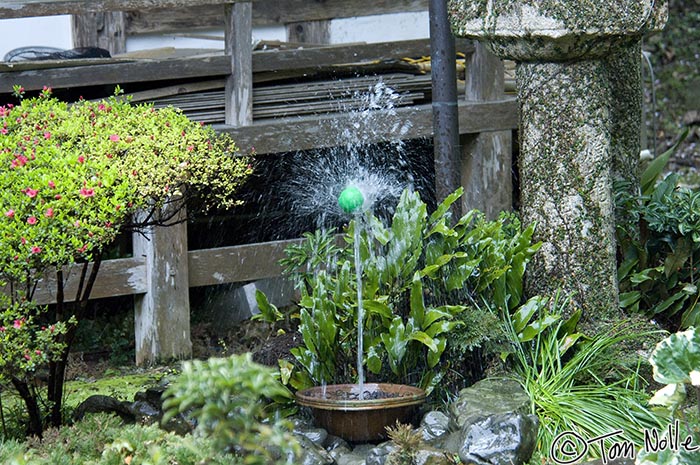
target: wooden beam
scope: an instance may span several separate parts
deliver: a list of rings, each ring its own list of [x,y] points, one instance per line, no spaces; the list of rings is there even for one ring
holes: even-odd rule
[[[188,285],[187,234],[186,213],[185,208],[176,206],[177,213],[174,219],[183,221],[168,227],[151,227],[142,233],[133,233],[133,253],[135,257],[145,261],[147,271],[146,282],[146,292],[137,295],[134,300],[135,336],[135,355],[137,364],[152,363],[160,359],[182,358],[191,356],[189,289]]]
[[[148,10],[155,8],[167,9],[176,8],[190,9],[207,5],[219,5],[223,3],[232,3],[240,0],[4,0],[0,5],[0,19],[71,14],[74,15],[92,12],[96,13],[110,11]]]
[[[91,299],[138,294],[144,293],[146,289],[146,269],[145,260],[138,258],[126,258],[122,259],[108,260],[101,263],[97,279],[91,294]],[[34,296],[34,301],[41,305],[55,303],[56,284],[55,275],[51,274],[39,281]],[[81,265],[65,266],[63,273],[66,278],[65,287],[66,301],[73,301],[77,290],[80,273]]]
[[[200,77],[225,76],[231,74],[231,60],[223,54],[211,54],[202,56],[156,60],[144,60],[126,61],[120,58],[114,61],[102,60],[100,65],[96,60],[74,60],[59,62],[36,62],[37,69],[26,69],[31,63],[0,64],[0,93],[11,93],[14,84],[21,84],[26,90],[40,90],[44,85],[60,88],[166,80]],[[359,44],[288,50],[256,51],[252,53],[253,72],[280,72],[292,69],[321,69],[325,67],[350,63],[363,63],[430,55],[430,45],[428,39],[419,39],[381,44]],[[472,41],[457,40],[457,50],[469,54],[474,50]]]
[[[99,47],[109,51],[112,56],[126,52],[125,16],[123,12],[101,12],[99,13],[86,13],[72,16],[72,29],[73,43],[74,47]]]
[[[230,60],[231,74],[227,77],[225,89],[225,118],[226,124],[236,126],[243,126],[251,124],[253,119],[252,112],[253,88],[252,39],[252,2],[241,2],[231,5],[227,5],[225,9],[225,51]]]
[[[239,128],[222,125],[213,127],[220,131],[230,133],[239,147],[245,151],[254,146],[257,154],[275,153],[324,147],[331,147],[337,145],[337,127],[348,127],[354,123],[372,125],[372,130],[364,133],[372,136],[366,143],[397,139],[396,128],[408,123],[409,128],[407,132],[401,135],[402,139],[431,137],[433,133],[432,108],[430,104],[424,105],[398,108],[390,112],[377,112],[370,122],[364,123],[351,114],[341,113],[303,117],[271,119],[255,122],[250,126]],[[505,98],[501,100],[484,102],[460,102],[459,109],[460,134],[510,130],[518,128],[518,108],[515,98]],[[356,131],[363,132],[360,126]]]
[[[513,183],[504,181],[512,179],[512,130],[508,130],[477,134],[470,134],[462,139],[462,160],[461,183],[465,190],[462,200],[463,211],[478,209],[484,212],[489,219],[496,219],[501,212],[513,209]],[[465,90],[465,99],[472,102],[498,99],[504,97],[504,67],[502,61],[481,44],[477,43],[475,53],[467,58]]]
[[[330,20],[340,18],[407,12],[419,12],[428,10],[428,0],[283,0],[255,0],[252,19],[254,26],[277,25],[297,22]],[[155,9],[145,13],[135,11],[127,13],[127,34],[136,34],[179,31],[200,28],[224,27],[223,10],[221,5],[208,5],[198,8],[196,16],[184,9],[169,8]]]
[[[215,285],[236,282],[243,282],[280,276],[282,269],[279,264],[279,260],[285,257],[284,251],[290,244],[298,244],[302,240],[283,240],[270,242],[192,251],[188,251],[189,287]]]

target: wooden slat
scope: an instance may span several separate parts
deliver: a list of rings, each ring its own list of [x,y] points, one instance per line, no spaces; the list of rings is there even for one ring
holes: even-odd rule
[[[0,5],[0,19],[71,14],[80,14],[92,12],[117,11],[146,10],[157,8],[168,9],[201,7],[207,5],[220,5],[224,3],[232,3],[240,0],[4,0]]]
[[[257,26],[262,25],[277,25],[295,22],[328,20],[338,18],[407,12],[428,11],[428,0],[259,0],[255,0],[253,11],[253,24]],[[133,11],[127,14],[127,34],[137,34],[189,30],[197,28],[223,27],[223,9],[219,6],[212,5],[198,8],[195,16],[185,9],[169,8],[156,9],[146,12]]]
[[[28,90],[42,89],[44,85],[60,88],[189,78],[223,76],[231,74],[231,64],[229,58],[222,54],[211,54],[185,58],[177,58],[161,60],[142,60],[129,62],[101,60],[99,64],[94,64],[94,60],[90,62],[91,66],[73,66],[74,62],[65,62],[64,66],[48,69],[26,69],[27,63],[18,64],[22,71],[11,71],[12,67],[8,65],[0,66],[4,71],[0,73],[0,93],[11,93],[13,84],[20,84]],[[269,71],[281,71],[300,68],[319,69],[334,65],[389,60],[429,54],[429,39],[401,41],[384,44],[373,44],[353,45],[325,48],[312,48],[299,50],[257,51],[252,54],[253,73]],[[458,49],[468,53],[474,49],[471,41],[458,41]],[[47,63],[37,62],[38,66],[47,67]]]
[[[102,262],[94,287],[91,294],[91,299],[128,295],[140,294],[146,292],[146,267],[144,259],[126,258],[124,259],[109,260]],[[55,302],[56,281],[53,275],[40,280],[34,295],[36,303],[43,305]],[[71,268],[67,267],[64,270],[64,275],[67,279],[65,290],[66,301],[74,300],[81,268],[76,265]]]
[[[237,126],[244,126],[252,123],[253,118],[252,111],[253,87],[252,40],[252,5],[249,1],[226,6],[225,11],[226,24],[225,28],[226,32],[225,49],[230,61],[231,73],[227,78],[225,95],[226,101],[225,108],[226,112],[225,117],[226,124]]]
[[[356,117],[343,113],[316,116],[262,120],[248,127],[234,128],[223,125],[214,126],[217,130],[230,133],[244,152],[253,146],[258,154],[292,151],[334,146],[338,144],[336,136],[337,128],[347,126],[358,122]],[[460,102],[459,108],[460,134],[496,131],[514,129],[518,128],[518,110],[515,98],[507,98],[502,100],[486,102]],[[400,108],[374,116],[368,124],[372,125],[371,130],[363,132],[371,137],[364,142],[373,143],[397,138],[395,129],[410,121],[411,126],[401,139],[408,139],[432,136],[432,109],[430,104],[417,106]],[[361,126],[357,133],[363,133]]]
[[[189,286],[193,287],[222,284],[233,282],[243,282],[280,276],[282,270],[278,263],[285,256],[284,249],[294,243],[300,243],[300,240],[287,240],[237,246],[188,251]]]

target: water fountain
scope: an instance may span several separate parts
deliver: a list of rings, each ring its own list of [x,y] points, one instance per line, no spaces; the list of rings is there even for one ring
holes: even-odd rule
[[[360,187],[350,184],[342,190],[338,198],[338,205],[345,213],[354,215],[356,223],[354,230],[354,255],[357,285],[357,376],[358,380],[356,384],[341,384],[317,386],[296,392],[296,399],[298,404],[312,409],[316,423],[332,434],[352,442],[369,442],[383,440],[386,436],[386,427],[401,423],[410,423],[415,415],[417,408],[426,398],[426,392],[419,388],[405,385],[384,383],[365,383],[363,363],[363,321],[364,317],[362,291],[362,263],[360,255],[360,238],[363,209],[369,208],[370,204],[365,198]]]

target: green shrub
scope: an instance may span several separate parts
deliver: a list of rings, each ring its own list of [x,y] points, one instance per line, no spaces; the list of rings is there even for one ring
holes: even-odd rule
[[[649,317],[659,320],[666,326],[673,329],[700,325],[700,302],[698,264],[700,260],[700,191],[678,186],[679,176],[673,173],[658,183],[657,179],[673,148],[652,162],[643,174],[641,195],[631,197],[626,189],[618,189],[617,200],[618,208],[625,211],[632,219],[632,224],[618,225],[618,241],[620,248],[621,261],[618,272],[620,291],[620,306],[631,312],[640,312]]]
[[[0,463],[11,465],[73,465],[77,464],[96,465],[171,465],[175,463],[182,465],[240,465],[244,463],[240,457],[225,453],[214,446],[214,441],[210,438],[190,435],[180,436],[162,430],[155,425],[124,425],[117,416],[106,414],[93,414],[87,416],[81,421],[69,427],[47,429],[42,442],[32,438],[27,442],[8,441],[0,442]]]
[[[465,337],[463,326],[476,320],[497,321],[490,313],[482,314],[481,302],[490,302],[493,308],[514,309],[522,299],[522,279],[526,264],[539,245],[531,245],[532,227],[521,230],[520,225],[512,216],[502,216],[498,221],[486,221],[481,213],[473,210],[454,223],[448,209],[462,194],[461,189],[450,195],[431,215],[417,193],[406,191],[402,194],[390,223],[386,226],[370,212],[355,217],[342,236],[345,247],[338,245],[332,231],[319,231],[307,235],[304,243],[289,247],[283,264],[296,278],[301,292],[299,326],[303,344],[292,351],[301,368],[292,375],[285,364],[285,376],[297,390],[314,384],[357,382],[358,288],[357,272],[361,274],[363,317],[363,350],[361,357],[371,376],[385,382],[417,384],[429,391],[437,384],[450,364],[443,356],[448,346],[454,346],[457,358],[495,334],[493,326],[482,326],[483,332]],[[262,316],[273,320],[281,315],[260,295]],[[360,271],[355,265],[354,244],[359,244]]]
[[[276,378],[273,369],[252,362],[250,353],[223,358],[212,358],[206,361],[196,361],[185,362],[181,373],[164,394],[164,423],[179,413],[185,413],[197,420],[197,430],[204,435],[212,438],[217,448],[232,452],[243,458],[245,463],[265,465],[279,462],[293,464],[298,452],[298,444],[291,434],[286,423],[273,417],[275,412],[269,408],[270,400],[289,399],[292,395]]]

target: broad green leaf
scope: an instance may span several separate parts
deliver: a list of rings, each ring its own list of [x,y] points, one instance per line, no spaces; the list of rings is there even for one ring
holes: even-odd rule
[[[440,360],[440,358],[446,347],[446,338],[440,338],[435,340],[436,351],[430,350],[427,355],[427,359],[429,368],[432,368],[436,366]]]
[[[675,333],[658,343],[651,355],[650,359],[653,369],[653,376],[656,381],[666,384],[691,383],[696,386],[700,385],[700,335],[695,328],[691,328],[686,331]]]
[[[548,315],[543,318],[535,321],[529,325],[525,327],[521,333],[518,333],[518,338],[520,342],[526,342],[532,340],[549,327],[553,324],[559,319],[559,315]]]
[[[536,296],[529,299],[525,304],[521,305],[513,315],[512,320],[513,327],[516,333],[516,334],[522,332],[535,313],[539,310],[543,308],[546,303],[546,299],[540,296]]]
[[[425,332],[421,331],[415,331],[409,335],[409,340],[414,340],[420,342],[427,347],[431,351],[437,351],[438,347],[434,339],[426,334]]]
[[[267,297],[263,292],[256,288],[255,296],[256,302],[260,311],[259,315],[254,315],[252,319],[261,319],[267,322],[272,323],[279,321],[283,318],[283,314],[278,310],[276,306],[270,303]]]
[[[450,194],[438,205],[436,209],[431,215],[429,220],[431,224],[438,222],[439,220],[447,214],[452,204],[456,201],[462,196],[464,189],[460,186],[459,188]]]
[[[649,401],[649,405],[655,405],[667,407],[673,407],[681,404],[685,400],[686,394],[685,384],[681,383],[673,384],[669,384],[655,392],[655,393]]]
[[[638,302],[641,299],[642,295],[640,291],[632,291],[628,292],[619,294],[619,306],[622,308],[627,308]]]
[[[641,181],[642,195],[650,195],[659,176],[663,171],[668,161],[680,144],[684,141],[690,129],[686,128],[674,145],[665,152],[654,159],[647,167],[641,175]]]

